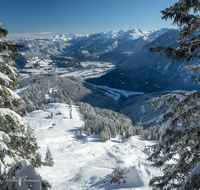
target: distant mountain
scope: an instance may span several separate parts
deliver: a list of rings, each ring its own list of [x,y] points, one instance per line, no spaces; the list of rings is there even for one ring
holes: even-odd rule
[[[46,38],[28,39],[23,39],[13,40],[13,43],[21,44],[24,45],[23,51],[17,61],[18,67],[35,67],[40,66],[40,62],[47,62],[60,67],[71,67],[80,66],[80,61],[98,61],[111,62],[117,65],[123,62],[130,56],[135,53],[139,50],[145,45],[151,42],[161,35],[168,31],[170,29],[163,29],[156,31],[145,31],[136,29],[125,31],[126,30],[117,31],[103,32],[84,36],[80,36],[72,34],[64,34]],[[35,58],[37,58],[38,62],[34,62]]]
[[[160,56],[156,53],[152,54],[149,53],[149,47],[165,46],[169,46],[175,48],[179,46],[176,40],[179,31],[171,29],[166,32],[162,35],[140,48],[138,51],[131,55],[118,67],[105,75],[99,78],[89,79],[88,81],[95,84],[107,85],[108,86],[114,88],[136,91],[143,92],[153,92],[167,90],[187,90],[200,89],[199,85],[193,80],[188,72],[184,68],[185,65],[177,63],[173,64],[170,63],[169,59],[167,59],[165,55]],[[198,60],[194,60],[189,63],[194,65]]]
[[[42,103],[47,103],[51,100],[43,96],[43,98],[37,96],[38,91],[34,92],[34,88],[42,88],[45,93],[50,92],[52,88],[54,91],[59,90],[59,95],[64,93],[62,97],[58,96],[62,101],[68,101],[63,98],[71,99],[75,102],[86,102],[94,106],[114,110],[124,114],[131,118],[133,123],[140,122],[147,124],[147,127],[153,124],[160,113],[154,113],[154,109],[149,107],[149,100],[154,97],[160,96],[175,90],[189,90],[200,89],[199,85],[195,83],[188,72],[184,70],[184,65],[177,63],[173,64],[163,55],[149,53],[149,47],[168,46],[175,48],[179,46],[176,40],[178,34],[178,30],[172,29],[163,29],[156,31],[145,31],[137,29],[127,31],[123,30],[117,32],[113,31],[105,33],[105,32],[83,36],[79,36],[72,34],[65,34],[47,38],[33,39],[20,39],[12,41],[15,43],[23,44],[24,48],[17,63],[21,68],[26,67],[21,72],[25,79],[20,81],[21,87],[24,87],[31,83],[35,86],[23,91],[20,95],[25,98],[28,94],[31,99],[35,100],[36,106]],[[105,86],[137,92],[144,92],[144,95],[132,95],[125,97],[123,93],[117,93],[118,99],[113,98],[116,93],[116,89],[111,91]],[[69,80],[69,76],[73,76],[85,79],[86,78],[101,76],[102,77],[88,79],[84,82],[77,79]],[[31,110],[34,101],[27,101],[28,106]],[[88,84],[87,82],[103,86],[100,87]],[[193,60],[190,64],[195,64],[197,60]],[[101,72],[106,74],[102,76]],[[102,62],[110,62],[109,64]],[[98,69],[96,65],[100,65]],[[70,67],[64,69],[62,67]],[[150,123],[147,122],[152,119]],[[36,74],[42,74],[41,76]]]

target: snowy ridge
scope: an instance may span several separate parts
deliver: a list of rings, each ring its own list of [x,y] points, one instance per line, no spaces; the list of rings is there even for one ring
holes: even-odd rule
[[[123,39],[134,40],[140,37],[151,36],[150,38],[153,40],[153,36],[156,38],[163,34],[164,33],[169,29],[166,28],[164,28],[160,30],[149,30],[149,31],[138,29],[127,30],[113,31],[96,33],[92,34],[82,35],[76,35],[71,33],[65,34],[61,34],[59,35],[42,38],[36,38],[28,39],[24,38],[16,39],[16,41],[33,40],[44,40],[49,41],[47,40],[60,41],[58,40],[65,41],[69,41],[78,39],[79,40],[83,40],[87,38],[94,38],[99,39],[103,38],[112,39]],[[153,33],[154,35],[152,35]]]

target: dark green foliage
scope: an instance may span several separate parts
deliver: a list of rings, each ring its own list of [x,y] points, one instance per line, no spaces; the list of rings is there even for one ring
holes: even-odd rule
[[[171,105],[171,107],[165,114],[161,115],[157,121],[157,124],[161,126],[159,131],[159,135],[162,139],[162,141],[156,145],[152,146],[153,154],[147,159],[155,163],[152,165],[155,167],[163,167],[164,176],[159,177],[155,177],[150,181],[150,185],[157,189],[161,189],[165,187],[169,187],[171,189],[175,189],[183,185],[183,183],[191,173],[192,170],[199,164],[200,160],[200,150],[199,148],[200,140],[199,136],[200,132],[199,122],[200,112],[200,108],[199,104],[200,98],[200,92],[198,91],[187,92],[183,91],[178,91],[173,94],[168,94],[160,98],[156,98],[152,100],[152,105],[157,105],[156,110],[160,109],[164,106]],[[167,163],[168,160],[172,160],[172,163]]]
[[[176,62],[176,61],[181,63],[186,62],[188,63],[190,60],[195,58],[199,59],[198,50],[199,45],[200,47],[200,35],[198,32],[200,21],[200,19],[197,13],[200,9],[200,5],[198,1],[199,0],[184,0],[183,2],[179,1],[170,7],[160,12],[163,14],[162,19],[169,20],[167,19],[172,19],[174,25],[178,25],[180,27],[179,38],[178,36],[177,40],[179,43],[179,48],[175,49],[174,49],[170,47],[155,47],[149,49],[151,53],[155,52],[159,52],[161,56],[163,53],[170,59],[172,63]],[[195,14],[191,14],[192,11]]]
[[[155,145],[149,148],[153,150],[153,154],[147,159],[153,162],[153,167],[162,168],[163,175],[152,179],[149,184],[155,189],[199,189],[200,169],[200,151],[199,147],[200,141],[200,128],[199,124],[200,112],[200,92],[195,90],[191,92],[177,91],[172,94],[168,94],[158,98],[154,98],[151,104],[156,106],[156,112],[164,106],[170,107],[167,112],[159,117],[157,124],[161,126],[159,133],[162,141]],[[200,18],[197,14],[200,10],[200,4],[199,0],[179,0],[178,2],[162,11],[163,16],[162,19],[173,19],[173,23],[181,28],[177,40],[179,42],[179,46],[176,50],[170,47],[159,47],[151,48],[149,52],[159,52],[160,54],[164,53],[172,62],[179,61],[180,63],[187,62],[188,64],[191,59],[200,60],[199,52],[200,42],[199,25],[200,27]],[[195,72],[194,79],[199,83],[200,79],[198,75],[200,66],[190,66],[186,66],[186,70]]]
[[[120,184],[121,183],[125,183],[126,181],[126,177],[125,175],[131,170],[128,168],[115,168],[110,177],[111,179],[110,178],[110,183],[116,183]]]

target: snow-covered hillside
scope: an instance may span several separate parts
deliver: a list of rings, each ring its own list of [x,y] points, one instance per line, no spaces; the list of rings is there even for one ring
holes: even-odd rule
[[[75,135],[75,129],[79,130],[84,123],[84,117],[81,115],[77,106],[72,106],[72,115],[73,119],[70,119],[69,106],[66,104],[54,103],[45,105],[45,111],[39,110],[31,112],[25,117],[35,131],[36,137],[41,150],[42,158],[44,159],[47,147],[48,145],[53,155],[55,165],[52,167],[42,167],[39,171],[52,185],[54,190],[71,189],[69,190],[108,189],[130,189],[143,190],[152,189],[147,185],[150,178],[158,174],[159,172],[150,167],[150,163],[145,160],[150,155],[150,151],[146,150],[146,147],[155,143],[155,141],[150,141],[146,140],[141,136],[136,136],[126,139],[120,136],[104,143],[100,143],[100,135],[96,135],[86,136],[85,134],[81,135]],[[128,167],[131,166],[130,172],[126,176],[126,183],[120,184],[110,184],[109,182],[111,173],[113,172],[114,168],[121,167]],[[53,114],[53,118],[48,118],[52,112]]]

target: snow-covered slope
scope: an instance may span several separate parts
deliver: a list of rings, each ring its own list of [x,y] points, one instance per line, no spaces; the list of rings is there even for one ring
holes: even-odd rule
[[[108,189],[133,189],[142,190],[151,189],[147,184],[152,175],[156,176],[159,172],[150,167],[150,163],[146,161],[147,156],[150,155],[150,151],[146,150],[146,146],[154,144],[156,141],[148,141],[140,136],[136,136],[126,139],[120,136],[104,143],[100,143],[100,135],[92,135],[88,137],[85,134],[81,135],[75,135],[75,130],[80,128],[84,122],[83,116],[81,115],[77,106],[72,106],[72,115],[73,119],[70,119],[69,114],[69,108],[67,104],[53,103],[55,104],[47,104],[45,111],[40,110],[29,113],[25,118],[30,124],[35,131],[36,137],[41,150],[43,160],[48,145],[53,155],[55,165],[52,167],[42,167],[39,171],[52,185],[54,190],[71,189],[69,190]],[[132,167],[126,178],[126,183],[120,184],[111,184],[108,182],[110,179],[110,174],[113,172],[114,168],[121,167],[128,167]],[[53,113],[53,118],[49,118],[50,113]]]

